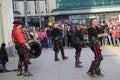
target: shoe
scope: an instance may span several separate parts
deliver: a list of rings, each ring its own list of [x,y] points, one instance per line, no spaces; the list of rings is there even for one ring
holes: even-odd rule
[[[104,76],[104,73],[99,73],[101,74],[96,74],[99,76]]]
[[[55,61],[59,61],[59,59],[55,59]]]
[[[87,74],[93,77],[97,77],[97,75],[88,71]]]
[[[28,64],[31,64],[30,60],[29,62],[28,60]]]
[[[64,58],[63,56],[63,60],[65,60],[69,58],[65,56]]]
[[[23,75],[22,71],[18,71],[17,74],[17,76],[19,76]]]
[[[79,68],[83,68],[83,66],[81,65],[77,65],[74,67]]]
[[[83,62],[79,61],[79,65],[80,64]]]
[[[34,75],[29,72],[24,72],[24,76],[32,76]]]

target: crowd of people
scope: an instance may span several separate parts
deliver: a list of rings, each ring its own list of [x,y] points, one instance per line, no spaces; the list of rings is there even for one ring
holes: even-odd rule
[[[110,45],[113,46],[118,46],[119,48],[120,40],[120,26],[119,24],[115,25],[111,24],[101,23],[98,25],[100,33],[104,32],[105,30],[108,34],[108,36],[101,39],[100,40],[99,44],[102,46]],[[39,40],[41,43],[43,48],[52,48],[53,46],[52,41],[53,41],[52,39],[51,32],[54,27],[53,26],[52,24],[51,26],[43,27],[42,28],[36,27],[27,27],[27,30],[26,30],[31,36],[29,37],[34,37],[35,40]],[[64,23],[62,24],[58,24],[60,31],[61,29],[62,35],[62,39],[64,47],[73,47],[72,40],[73,33],[75,32],[76,28],[76,27],[78,24],[79,23],[70,25],[65,23]],[[82,44],[83,47],[89,46],[88,31],[89,25],[87,25],[79,24],[81,28],[81,30],[84,36],[84,40]]]
[[[51,26],[45,27],[39,29],[39,27],[27,27],[27,31],[30,35],[30,37],[34,37],[34,39],[40,41],[42,45],[43,48],[52,48],[53,46],[53,38],[51,34],[51,30],[52,31],[54,27],[52,24]],[[62,42],[64,47],[73,47],[72,41],[72,37],[76,29],[76,25],[78,25],[78,24],[70,25],[66,24],[60,25],[58,23],[58,28],[59,28],[62,34]],[[79,24],[81,26],[82,33],[84,34],[85,41],[83,43],[83,47],[87,45],[89,43],[88,38],[88,34],[87,36],[88,32],[87,29],[89,28],[85,25]]]

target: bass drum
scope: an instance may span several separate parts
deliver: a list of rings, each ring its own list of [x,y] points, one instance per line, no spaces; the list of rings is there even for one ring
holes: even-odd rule
[[[30,57],[31,58],[37,58],[41,55],[42,51],[42,48],[40,43],[33,41],[29,40],[28,43],[31,48],[30,52],[29,50],[30,54],[29,53]]]

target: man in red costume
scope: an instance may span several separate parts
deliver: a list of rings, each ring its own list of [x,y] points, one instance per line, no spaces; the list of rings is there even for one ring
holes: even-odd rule
[[[15,21],[13,22],[14,26],[14,27],[12,31],[12,39],[15,44],[15,47],[18,53],[19,59],[18,66],[18,70],[17,74],[18,76],[22,75],[27,76],[32,76],[32,75],[28,70],[28,62],[29,58],[28,54],[28,50],[31,49],[29,45],[27,44],[25,38],[24,40],[24,36],[21,30],[21,28],[23,24],[21,21]],[[22,68],[24,65],[24,75],[22,72]]]

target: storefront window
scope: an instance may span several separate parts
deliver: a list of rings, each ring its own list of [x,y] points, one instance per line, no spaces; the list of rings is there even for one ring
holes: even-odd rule
[[[90,7],[94,7],[107,6],[113,6],[120,5],[120,0],[57,0],[57,4],[55,5],[57,5],[57,9],[67,9],[80,8]]]

